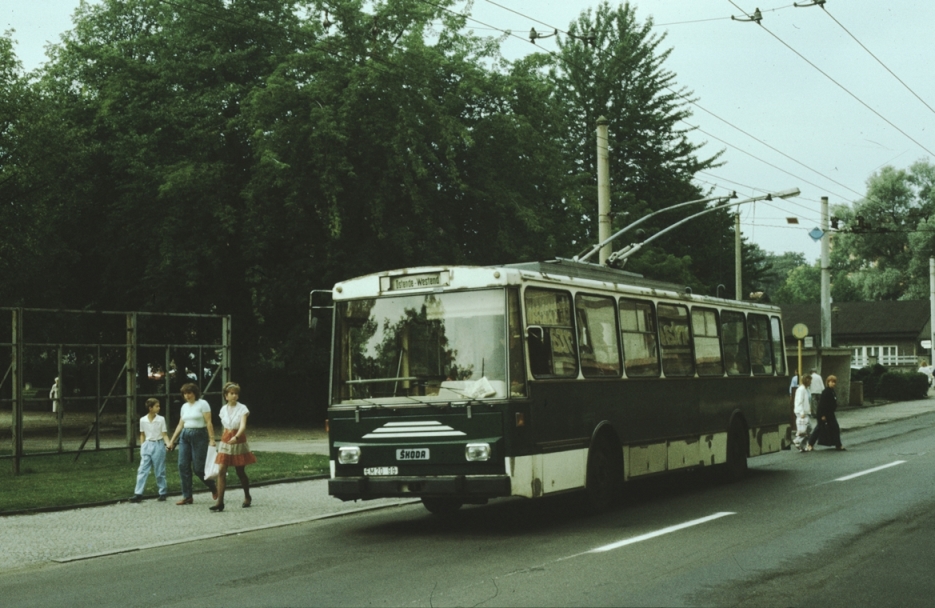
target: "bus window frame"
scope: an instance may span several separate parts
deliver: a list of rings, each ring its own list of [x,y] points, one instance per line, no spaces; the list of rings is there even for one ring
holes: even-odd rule
[[[723,345],[721,335],[721,319],[720,310],[714,307],[698,306],[693,306],[690,311],[691,317],[692,338],[694,347],[695,365],[696,374],[700,377],[723,377],[726,373],[724,358]],[[696,311],[703,313],[710,312],[714,314],[714,328],[715,332],[714,339],[717,344],[719,358],[717,362],[719,370],[717,373],[704,373],[702,372],[713,364],[709,363],[699,363],[698,358],[698,350],[697,345],[698,335],[695,330],[694,316]],[[712,336],[706,334],[701,337],[710,339]],[[704,326],[707,327],[707,321]]]
[[[784,376],[788,375],[788,367],[786,358],[782,317],[772,314],[768,316],[770,321],[769,325],[770,337],[774,359],[774,365],[775,375],[780,376]],[[779,352],[777,355],[777,345]]]
[[[691,312],[687,305],[676,302],[659,302],[656,307],[657,328],[660,338],[660,357],[662,364],[662,372],[664,377],[681,378],[690,378],[696,375],[694,344]],[[669,319],[684,319],[684,324],[687,334],[685,344],[671,345],[666,345],[662,339],[663,332],[660,309],[664,307],[683,310],[685,314],[681,317],[665,317]],[[679,369],[666,370],[666,350],[676,348],[680,349],[687,346],[687,353],[675,352],[676,358],[670,358],[670,365],[678,364],[685,368],[683,373],[677,373]],[[689,364],[685,367],[685,355]]]
[[[751,366],[747,330],[746,313],[742,310],[721,310],[721,322],[722,350],[724,358],[726,375],[729,377],[747,377],[751,376]],[[724,341],[727,335],[724,328],[727,323],[733,323],[728,319],[735,315],[739,315],[740,319],[740,327],[742,327],[744,334],[736,344],[738,348],[743,347],[745,356],[746,370],[742,371],[731,372],[731,366],[727,366],[727,345]]]
[[[619,323],[619,311],[616,299],[613,295],[603,295],[582,291],[574,293],[574,305],[578,354],[578,366],[582,376],[589,379],[606,378],[621,378],[623,371],[623,362],[621,354]],[[588,373],[583,354],[581,337],[582,332],[587,332],[593,344],[593,338],[590,323],[583,323],[578,313],[586,312],[587,308],[579,308],[579,298],[587,298],[608,301],[612,310],[613,326],[613,336],[616,355],[616,369],[609,373]],[[596,368],[597,364],[596,357],[591,358],[592,368]]]
[[[656,312],[656,304],[653,300],[630,297],[618,297],[617,302],[618,330],[621,334],[620,345],[622,357],[624,376],[628,378],[657,378],[661,377],[662,370],[661,359],[661,350],[659,342],[658,324],[658,320]],[[653,349],[655,353],[655,366],[654,373],[644,374],[630,374],[627,364],[628,360],[624,337],[625,332],[631,334],[645,336],[652,336],[653,340]],[[619,318],[622,309],[621,302],[631,302],[638,305],[642,304],[648,306],[649,318],[653,324],[652,331],[647,332],[624,330]]]
[[[522,312],[524,324],[524,340],[526,344],[526,357],[529,363],[528,367],[529,377],[536,380],[552,380],[556,379],[571,380],[576,379],[580,376],[581,368],[578,353],[574,297],[570,290],[553,289],[536,285],[525,286],[522,295]],[[565,295],[568,300],[570,326],[530,323],[528,311],[527,295],[530,291]],[[553,329],[570,329],[570,355],[574,363],[574,374],[555,374],[555,364],[553,344],[553,333],[547,330]],[[534,368],[534,361],[532,335],[534,329],[541,330],[540,340],[543,348],[548,344],[548,358],[549,368],[552,373],[537,374]]]
[[[747,341],[750,359],[749,362],[752,375],[757,376],[768,376],[775,375],[775,359],[772,350],[773,345],[770,334],[770,328],[769,315],[761,313],[751,312],[746,315],[747,329]],[[753,341],[759,344],[764,344],[769,354],[770,366],[769,371],[757,371],[758,366],[755,362],[753,357],[754,349]],[[765,329],[765,339],[754,338],[753,324],[758,321],[762,321]]]

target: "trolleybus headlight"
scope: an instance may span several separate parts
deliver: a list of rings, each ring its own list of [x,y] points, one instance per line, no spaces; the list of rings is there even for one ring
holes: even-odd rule
[[[346,447],[339,447],[338,462],[341,464],[358,464],[360,457],[360,448],[356,446],[350,446]]]
[[[489,460],[491,453],[491,449],[489,443],[471,443],[466,445],[465,450],[465,456],[467,461],[485,461]]]

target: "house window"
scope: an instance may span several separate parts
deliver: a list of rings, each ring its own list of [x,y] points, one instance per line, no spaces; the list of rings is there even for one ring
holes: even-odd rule
[[[874,345],[876,346],[865,346],[853,347],[852,352],[852,367],[860,368],[869,366],[874,362],[886,366],[895,366],[899,364],[898,347],[894,345],[892,346]]]

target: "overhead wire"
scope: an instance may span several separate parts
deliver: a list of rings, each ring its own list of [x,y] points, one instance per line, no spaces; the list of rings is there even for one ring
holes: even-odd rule
[[[859,103],[918,146],[935,158],[935,154],[924,145],[918,141],[880,113],[843,85],[790,45],[783,40],[777,35],[767,28],[758,19],[757,25],[769,34],[813,68]],[[739,10],[749,17],[749,13],[740,7],[732,0],[727,0]]]
[[[832,15],[823,4],[819,5],[828,16],[843,30],[875,60],[914,96],[931,112],[935,115],[935,110],[907,84],[897,75],[853,34],[837,19]]]

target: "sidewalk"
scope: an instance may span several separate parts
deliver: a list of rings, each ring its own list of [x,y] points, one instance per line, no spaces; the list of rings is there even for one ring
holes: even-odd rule
[[[253,507],[242,510],[240,490],[234,487],[228,497],[228,511],[218,514],[207,511],[212,502],[209,493],[195,493],[195,505],[177,507],[172,500],[162,503],[149,499],[139,504],[122,503],[106,506],[36,514],[0,517],[4,548],[0,555],[0,571],[40,565],[47,562],[67,562],[99,556],[183,543],[267,528],[283,526],[360,511],[416,503],[410,499],[391,499],[344,503],[327,495],[327,479],[261,486],[252,489]],[[839,424],[845,432],[935,411],[935,398],[925,400],[884,404],[838,411]],[[312,433],[310,438],[257,429],[255,441],[251,438],[251,447],[256,450],[327,454],[327,440],[323,433]]]

